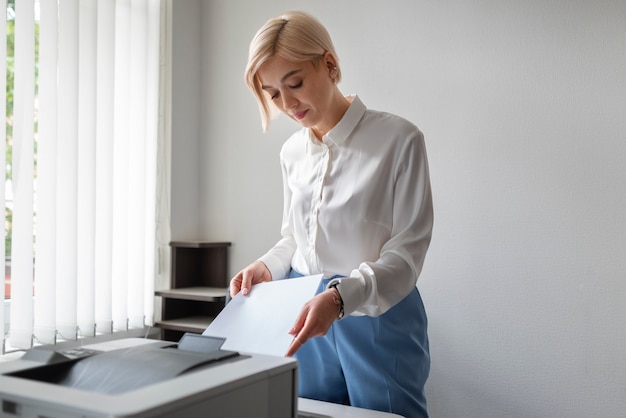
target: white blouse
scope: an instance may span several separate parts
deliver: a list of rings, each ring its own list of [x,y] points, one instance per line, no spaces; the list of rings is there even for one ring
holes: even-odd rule
[[[432,196],[423,134],[413,124],[395,115],[367,109],[357,96],[350,96],[351,104],[339,123],[323,137],[322,143],[306,127],[294,133],[283,145],[280,155],[283,176],[284,202],[281,240],[260,259],[267,266],[275,280],[285,278],[291,268],[304,275],[323,273],[325,278],[340,276],[338,288],[344,303],[345,314],[377,316],[384,313],[410,293],[416,285],[431,238],[433,222]]]

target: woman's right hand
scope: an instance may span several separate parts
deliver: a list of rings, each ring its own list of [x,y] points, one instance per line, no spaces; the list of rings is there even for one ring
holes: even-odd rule
[[[272,276],[266,265],[262,262],[257,260],[242,270],[233,277],[230,282],[230,294],[232,298],[241,291],[244,296],[248,294],[253,286],[259,283],[272,281]]]

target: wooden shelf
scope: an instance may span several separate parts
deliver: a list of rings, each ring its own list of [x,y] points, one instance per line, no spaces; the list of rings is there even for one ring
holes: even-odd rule
[[[156,322],[156,324],[159,328],[184,332],[201,333],[210,325],[214,318],[210,316],[194,316],[190,317],[164,320]]]
[[[202,287],[188,287],[185,288],[157,290],[155,294],[164,298],[177,299],[211,302],[218,301],[224,301],[225,299],[228,288]]]
[[[162,298],[161,313],[161,321],[156,321],[156,326],[161,329],[161,338],[170,341],[179,341],[183,334],[188,332],[201,334],[221,311],[225,304],[228,285],[228,248],[231,244],[227,242],[205,242],[191,241],[187,242],[175,241],[170,243],[172,253],[171,264],[171,280],[168,289],[155,290],[154,295]]]

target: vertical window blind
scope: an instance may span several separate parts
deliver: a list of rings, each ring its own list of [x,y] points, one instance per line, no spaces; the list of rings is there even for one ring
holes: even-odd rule
[[[152,325],[154,314],[154,289],[156,258],[157,163],[159,132],[160,0],[15,0],[14,21],[14,86],[6,85],[7,59],[0,64],[0,78],[2,119],[0,149],[6,154],[6,132],[11,132],[12,159],[1,159],[0,200],[11,194],[10,310],[8,330],[0,309],[0,331],[10,348],[30,348],[34,343],[51,344],[60,338],[69,339]],[[7,56],[7,25],[5,19],[0,24],[0,52]],[[13,88],[13,113],[8,115],[6,93]],[[0,0],[1,14],[7,9],[7,0]],[[10,183],[5,179],[6,163],[12,176]],[[8,119],[13,130],[5,129]],[[0,296],[7,296],[3,285]],[[12,187],[4,191],[5,183]]]

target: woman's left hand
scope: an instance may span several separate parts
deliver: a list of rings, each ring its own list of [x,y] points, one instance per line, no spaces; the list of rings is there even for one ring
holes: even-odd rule
[[[294,338],[285,356],[292,356],[305,342],[311,338],[325,335],[332,324],[338,317],[340,306],[335,301],[335,289],[330,289],[316,295],[304,305],[297,318],[293,327],[289,332]]]

